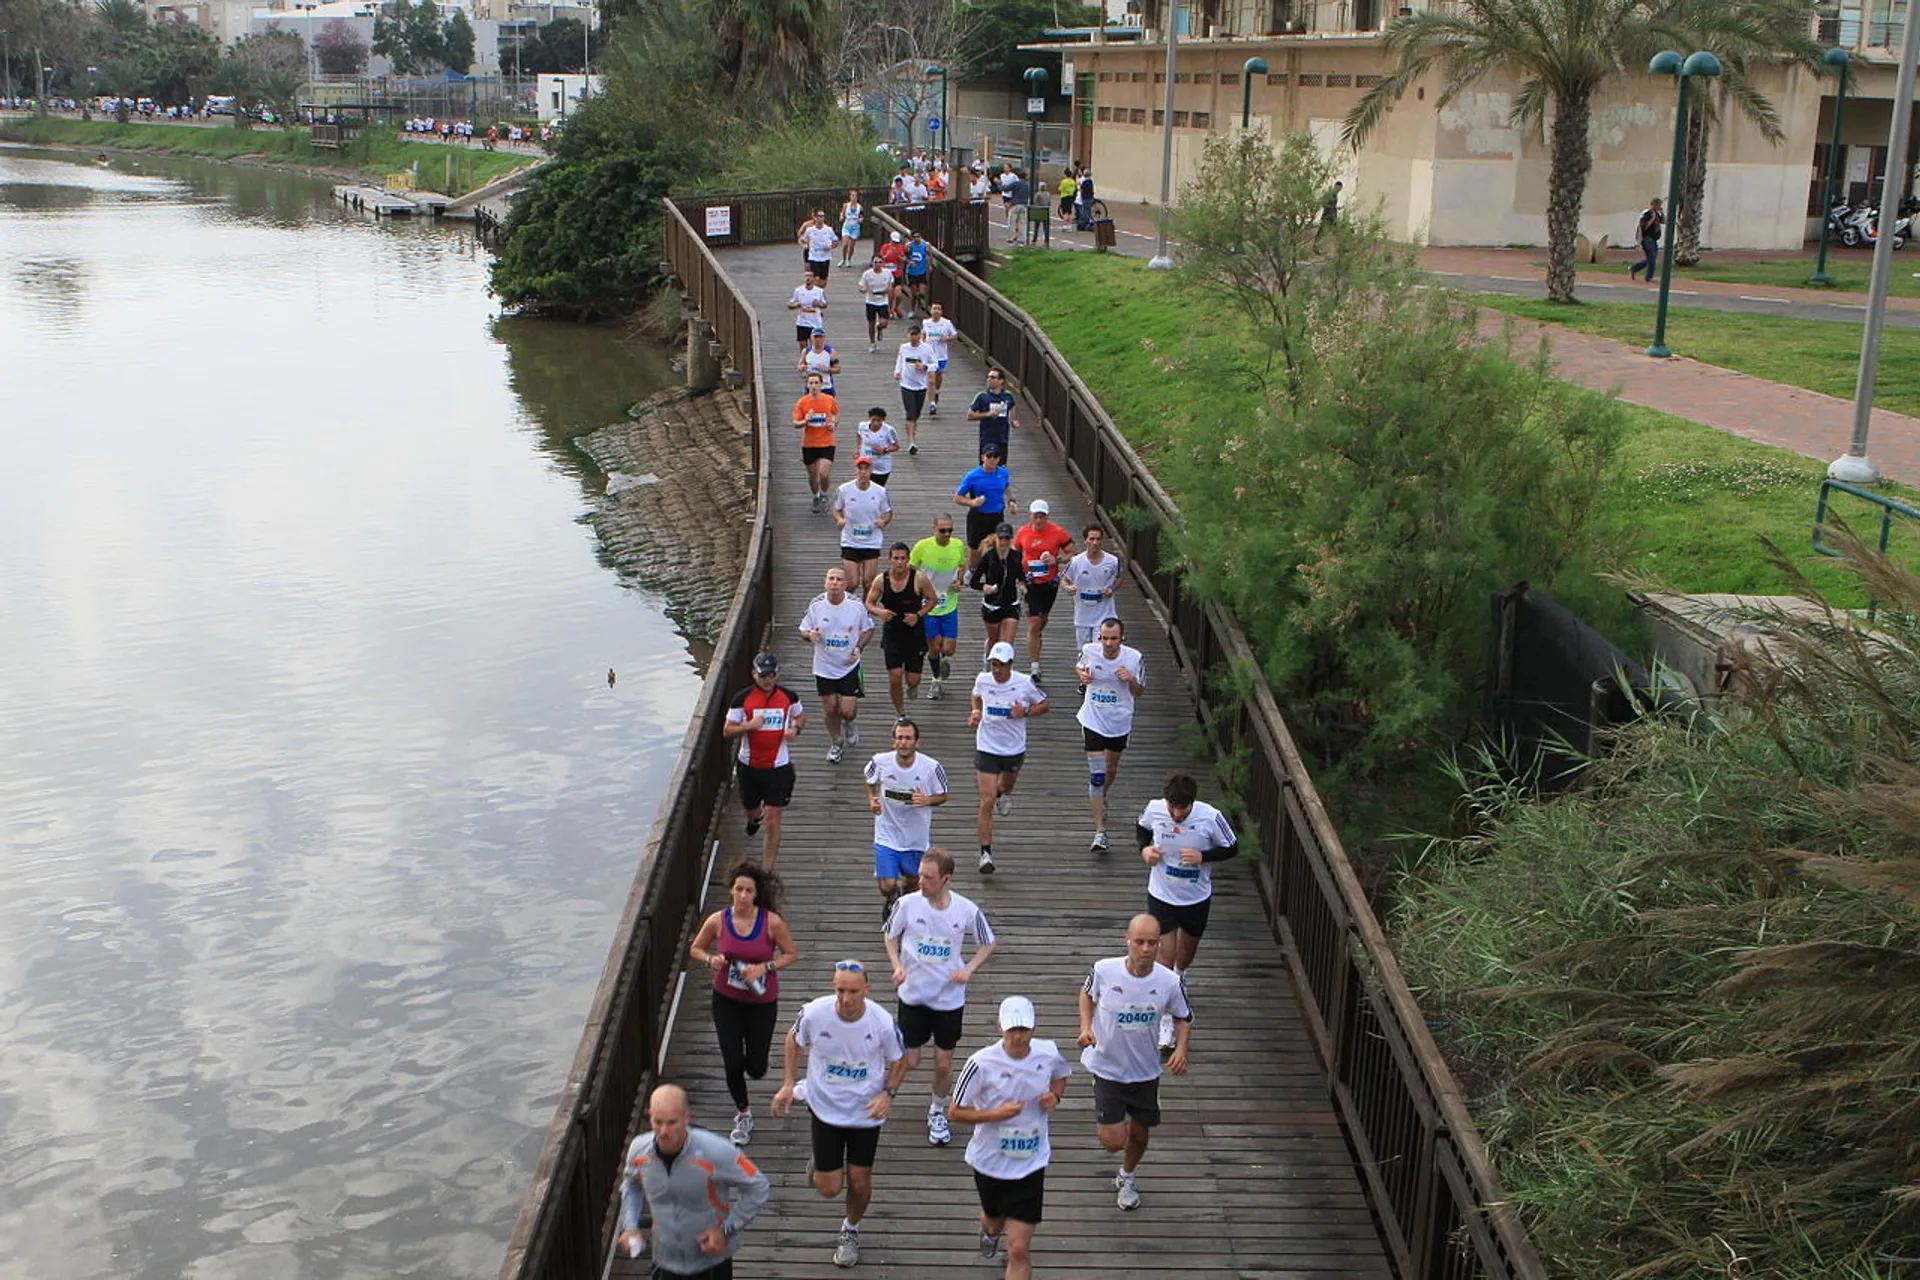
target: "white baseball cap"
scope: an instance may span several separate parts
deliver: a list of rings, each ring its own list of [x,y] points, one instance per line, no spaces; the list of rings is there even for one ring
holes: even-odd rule
[[[1043,499],[1035,499],[1030,504],[1029,509],[1029,513],[1050,514],[1050,507],[1047,501]]]
[[[999,1009],[999,1025],[1003,1031],[1014,1029],[1033,1029],[1036,1025],[1036,1015],[1034,1006],[1028,997],[1015,995],[1005,998],[1001,1003]]]
[[[996,642],[989,651],[988,658],[991,663],[1013,663],[1015,654],[1012,645],[1006,642]]]

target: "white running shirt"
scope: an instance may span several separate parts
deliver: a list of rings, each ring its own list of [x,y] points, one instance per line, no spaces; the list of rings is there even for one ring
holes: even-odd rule
[[[831,226],[815,226],[810,223],[802,232],[802,238],[807,248],[806,257],[811,262],[827,262],[830,258],[831,250],[837,245],[841,237],[839,232]]]
[[[1162,1012],[1181,1020],[1191,1017],[1182,980],[1172,969],[1156,962],[1147,977],[1136,978],[1127,970],[1124,956],[1096,961],[1082,988],[1095,1002],[1093,1025],[1094,1045],[1081,1051],[1081,1064],[1093,1074],[1109,1081],[1134,1083],[1158,1079],[1162,1073],[1158,1046],[1158,1023]]]
[[[883,267],[879,269],[870,268],[862,273],[858,282],[867,306],[889,306],[890,294],[894,279],[890,271]]]
[[[905,1047],[892,1015],[869,997],[862,1018],[849,1024],[837,1013],[835,996],[829,995],[813,999],[803,1007],[794,1025],[797,1042],[808,1051],[806,1101],[814,1116],[827,1124],[843,1128],[879,1128],[882,1122],[866,1114],[866,1105],[884,1089],[888,1067],[905,1054]]]
[[[1122,571],[1122,559],[1118,556],[1107,552],[1097,564],[1085,552],[1081,552],[1070,559],[1064,575],[1064,582],[1073,595],[1075,628],[1096,627],[1110,617],[1118,616],[1112,594],[1117,587]]]
[[[890,423],[882,422],[878,428],[874,428],[870,418],[859,421],[857,428],[861,451],[872,458],[872,476],[877,477],[890,474],[893,468],[893,453],[879,451],[883,449],[891,450],[899,444],[899,438],[896,430]]]
[[[831,367],[836,355],[834,348],[830,344],[815,352],[810,346],[801,353],[802,361],[805,367],[802,375],[817,373],[823,378],[823,394],[834,395],[834,378]]]
[[[820,593],[810,604],[797,629],[802,632],[817,630],[821,632],[821,642],[813,646],[812,672],[816,677],[839,679],[853,672],[860,665],[859,637],[873,629],[873,621],[864,604],[851,594],[846,595],[838,605],[831,603],[825,593]]]
[[[1106,659],[1101,643],[1095,642],[1082,647],[1077,660],[1077,666],[1090,672],[1092,679],[1085,687],[1086,694],[1076,718],[1084,728],[1110,738],[1123,737],[1130,734],[1134,718],[1135,696],[1130,687],[1115,675],[1116,669],[1125,668],[1139,685],[1145,686],[1144,657],[1139,651],[1122,644],[1116,659]]]
[[[893,372],[899,375],[900,386],[907,390],[926,390],[929,384],[929,376],[938,358],[932,346],[923,344],[903,343],[899,348]],[[917,359],[923,363],[915,365],[908,362]]]
[[[949,360],[948,342],[957,336],[957,327],[951,319],[942,318],[937,320],[929,319],[922,322],[924,343],[933,350],[935,362]]]
[[[1071,1076],[1073,1067],[1064,1060],[1055,1041],[1033,1038],[1026,1056],[1016,1059],[1009,1054],[1001,1040],[972,1053],[963,1066],[952,1098],[955,1104],[974,1109],[990,1109],[1011,1101],[1023,1102],[1021,1112],[1010,1120],[977,1124],[965,1152],[968,1165],[984,1176],[1005,1180],[1017,1180],[1046,1167],[1050,1160],[1049,1113],[1038,1106],[1040,1097],[1052,1091],[1053,1082]]]
[[[833,510],[844,513],[847,523],[840,531],[840,546],[850,548],[881,548],[884,544],[884,528],[876,522],[892,509],[887,487],[869,482],[864,491],[854,479],[838,486],[833,503]]]
[[[802,286],[794,288],[789,302],[798,306],[795,322],[797,326],[813,329],[824,329],[824,317],[820,307],[828,301],[826,292],[817,286],[811,289]]]
[[[1211,805],[1196,801],[1184,822],[1174,823],[1164,798],[1148,803],[1137,823],[1153,832],[1152,843],[1163,851],[1162,861],[1150,868],[1149,895],[1173,906],[1191,906],[1208,900],[1212,893],[1210,865],[1204,862],[1192,867],[1181,865],[1180,850],[1189,849],[1207,850],[1236,844],[1238,839],[1224,816]]]
[[[923,752],[917,752],[911,765],[901,765],[895,751],[889,750],[872,756],[864,771],[865,782],[876,787],[881,795],[881,813],[874,818],[873,843],[901,852],[924,852],[931,847],[932,807],[915,807],[910,803],[916,788],[933,798],[949,792],[948,776],[939,761]]]
[[[991,672],[977,674],[971,693],[982,701],[982,716],[976,731],[976,747],[979,751],[1002,756],[1022,755],[1027,749],[1027,718],[1012,718],[1010,711],[1016,703],[1031,708],[1047,701],[1047,694],[1034,683],[1029,675],[1014,671],[1004,683],[996,681]]]
[[[977,948],[992,943],[996,938],[983,911],[974,902],[950,890],[948,907],[937,909],[918,891],[900,897],[884,928],[885,935],[900,940],[901,963],[908,978],[898,991],[902,1003],[943,1011],[964,1008],[968,984],[948,981],[949,976],[964,967],[963,938],[971,934]]]

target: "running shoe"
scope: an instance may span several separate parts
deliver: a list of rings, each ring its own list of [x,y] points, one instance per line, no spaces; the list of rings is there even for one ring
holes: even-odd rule
[[[1106,832],[1102,830],[1094,833],[1090,843],[1090,852],[1099,853],[1107,852],[1109,848],[1109,840]]]
[[[995,796],[994,807],[996,815],[1002,817],[1009,816],[1011,809],[1011,797],[1008,793]]]
[[[846,727],[844,738],[847,747],[857,747],[860,742],[860,735],[857,727],[850,723]]]
[[[1137,1189],[1137,1178],[1136,1173],[1122,1170],[1115,1175],[1114,1184],[1118,1192],[1117,1199],[1118,1207],[1123,1210],[1137,1209],[1141,1202]]]
[[[1042,668],[1040,662],[1032,662],[1030,665],[1029,674],[1030,678],[1036,682],[1042,681]]]
[[[979,1252],[982,1259],[991,1261],[997,1257],[1001,1240],[999,1236],[991,1234],[983,1228],[979,1232]]]
[[[980,853],[978,865],[978,870],[983,874],[992,874],[995,869],[995,863],[993,855],[990,849],[983,848]]]
[[[763,825],[764,814],[760,816],[749,816],[745,823],[745,835],[750,838],[758,834]]]
[[[936,677],[930,680],[925,698],[930,701],[943,699],[942,679]]]
[[[931,1145],[944,1147],[952,1142],[951,1128],[947,1117],[943,1111],[934,1111],[929,1113],[927,1122],[928,1140]]]
[[[868,350],[869,354],[873,354],[878,352],[879,348],[877,343],[870,343]]]
[[[938,416],[938,401],[933,401],[928,406],[927,411],[929,416]]]
[[[830,744],[827,754],[827,762],[832,763],[839,763],[843,758],[844,747],[842,741],[835,741]]]
[[[1174,1022],[1170,1014],[1163,1013],[1160,1017],[1158,1032],[1158,1049],[1169,1050],[1173,1048],[1176,1042]]]
[[[905,700],[916,700],[919,696],[920,685],[909,683],[905,687]],[[903,715],[900,719],[906,719]]]
[[[745,1146],[750,1143],[754,1131],[755,1119],[752,1111],[737,1112],[730,1136],[733,1144],[737,1146]]]
[[[908,451],[910,456],[914,456],[917,455],[919,451],[916,443],[908,445]]]
[[[850,1268],[858,1264],[860,1253],[859,1234],[858,1230],[843,1227],[839,1233],[838,1244],[833,1256],[834,1265],[841,1268]]]

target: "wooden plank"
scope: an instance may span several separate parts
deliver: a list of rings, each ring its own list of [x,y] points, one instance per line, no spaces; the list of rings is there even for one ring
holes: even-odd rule
[[[1095,1141],[1089,1078],[1077,1072],[1054,1122],[1046,1218],[1036,1238],[1036,1265],[1044,1272],[1117,1277],[1182,1273],[1352,1280],[1387,1276],[1389,1270],[1294,997],[1290,976],[1261,911],[1248,862],[1216,867],[1213,916],[1189,982],[1195,1013],[1192,1072],[1163,1082],[1164,1121],[1140,1171],[1141,1211],[1119,1211],[1111,1183],[1117,1161]],[[996,875],[975,871],[975,799],[965,693],[982,650],[976,596],[962,600],[960,649],[945,701],[908,703],[926,751],[947,764],[956,795],[934,818],[934,836],[960,863],[954,886],[987,909],[1002,945],[973,983],[961,1056],[995,1039],[992,1009],[1016,991],[1036,1001],[1042,1036],[1072,1041],[1078,987],[1093,960],[1121,953],[1126,919],[1145,904],[1146,870],[1133,851],[1132,821],[1174,768],[1208,779],[1208,762],[1194,752],[1194,714],[1168,644],[1137,595],[1117,600],[1151,678],[1108,811],[1113,852],[1091,854],[1069,611],[1048,628],[1044,657],[1055,711],[1035,722],[1011,817],[996,820]],[[787,889],[784,911],[804,959],[784,976],[783,1020],[830,987],[831,961],[848,955],[884,967],[860,767],[887,743],[893,717],[877,643],[870,650],[860,746],[829,766],[819,719],[796,744],[797,785],[777,868]],[[786,299],[798,280],[799,250],[776,245],[717,254],[758,313],[774,445],[776,643],[789,685],[815,703],[807,650],[793,629],[839,552],[832,518],[812,515],[789,408],[801,389]],[[887,1275],[993,1274],[974,1249],[976,1204],[960,1126],[951,1148],[929,1147],[923,1128],[931,1065],[925,1061],[904,1087],[875,1166],[875,1199],[864,1225],[861,1273]],[[759,1121],[751,1153],[774,1181],[773,1204],[745,1239],[740,1271],[766,1277],[827,1277],[840,1208],[814,1194],[805,1177],[807,1115],[773,1119],[766,1108],[780,1073],[778,1042],[769,1078],[751,1086]],[[949,495],[974,460],[975,429],[963,412],[984,381],[984,366],[963,342],[954,345],[939,416],[921,419],[919,456],[897,455],[889,493],[897,512],[889,533],[910,543],[927,534],[935,514],[965,518]],[[843,442],[868,405],[881,405],[900,424],[892,345],[870,356],[852,272],[834,272],[827,330],[842,359]],[[707,1012],[706,982],[696,971],[683,989],[665,1076],[689,1088],[697,1122],[724,1132],[732,1114]],[[1076,539],[1091,515],[1021,399],[1026,426],[1011,447],[1016,502],[1044,496]],[[757,847],[729,809],[707,906],[723,903],[723,867]],[[851,479],[853,446],[841,443],[834,479]],[[897,1008],[883,972],[873,996]],[[641,1264],[621,1261],[614,1275],[643,1275]]]

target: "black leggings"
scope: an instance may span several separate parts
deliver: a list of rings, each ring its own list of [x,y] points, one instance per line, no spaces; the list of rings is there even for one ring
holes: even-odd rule
[[[716,992],[712,993],[712,1012],[723,1060],[728,1088],[737,1111],[749,1109],[747,1078],[760,1079],[767,1075],[772,1037],[778,1018],[778,1002],[744,1003]]]

